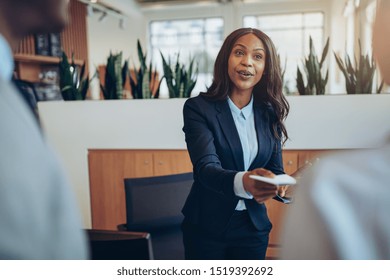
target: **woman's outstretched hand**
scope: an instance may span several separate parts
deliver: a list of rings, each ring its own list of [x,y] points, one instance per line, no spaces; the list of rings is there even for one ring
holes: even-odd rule
[[[248,175],[258,175],[271,178],[275,177],[275,174],[268,170],[262,168],[258,168],[251,171],[246,172],[243,177],[243,181],[244,189],[248,192],[252,194],[254,198],[258,203],[262,203],[272,198],[278,194],[281,196],[284,196],[286,191],[285,187],[280,187],[270,184],[252,179]]]

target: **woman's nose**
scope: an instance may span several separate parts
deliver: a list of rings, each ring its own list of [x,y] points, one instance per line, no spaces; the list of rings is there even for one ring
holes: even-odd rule
[[[250,58],[247,56],[243,56],[241,62],[242,65],[248,67],[252,66],[252,62]]]

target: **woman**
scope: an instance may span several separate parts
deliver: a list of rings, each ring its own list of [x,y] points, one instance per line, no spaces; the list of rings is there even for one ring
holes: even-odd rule
[[[185,218],[182,227],[186,259],[264,259],[268,243],[268,237],[272,226],[268,218],[264,202],[278,194],[284,196],[287,187],[280,188],[251,179],[248,175],[253,174],[271,177],[283,173],[281,146],[282,139],[289,139],[283,121],[289,112],[289,106],[282,93],[282,84],[279,62],[274,45],[268,36],[259,30],[250,28],[243,28],[235,31],[226,38],[215,62],[213,83],[206,93],[202,93],[197,97],[187,100],[184,106],[184,130],[188,150],[194,167],[194,183],[183,209]]]

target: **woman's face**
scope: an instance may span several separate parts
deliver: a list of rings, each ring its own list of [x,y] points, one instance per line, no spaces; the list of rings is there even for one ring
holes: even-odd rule
[[[230,94],[251,94],[254,87],[261,79],[266,65],[266,51],[263,42],[253,34],[248,34],[239,38],[234,45],[228,61],[228,71],[229,77],[233,85],[233,92]]]

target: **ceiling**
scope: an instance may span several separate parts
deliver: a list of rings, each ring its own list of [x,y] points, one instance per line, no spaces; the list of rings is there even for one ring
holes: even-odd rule
[[[202,2],[219,2],[224,3],[236,1],[237,0],[208,0],[210,1],[204,0],[134,0],[142,6],[146,5],[161,4],[186,4],[186,3],[190,4]]]
[[[189,3],[204,2],[210,2],[211,1],[202,0],[137,0],[135,1],[141,4],[157,3],[172,2],[185,2]],[[211,0],[213,2],[215,1]],[[214,0],[216,1],[218,0]]]

